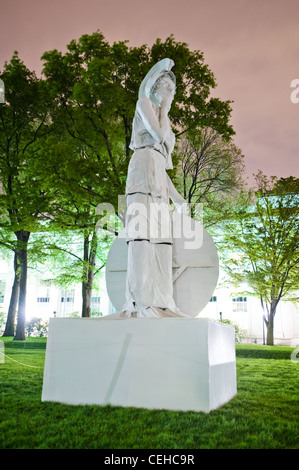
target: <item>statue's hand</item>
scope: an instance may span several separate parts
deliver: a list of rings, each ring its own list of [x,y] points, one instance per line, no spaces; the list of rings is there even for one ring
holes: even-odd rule
[[[166,95],[161,104],[161,109],[162,113],[167,114],[170,110],[173,99],[174,98],[168,95]]]
[[[187,203],[184,199],[174,203],[176,208],[178,212],[179,213],[183,215],[187,215],[188,204]]]

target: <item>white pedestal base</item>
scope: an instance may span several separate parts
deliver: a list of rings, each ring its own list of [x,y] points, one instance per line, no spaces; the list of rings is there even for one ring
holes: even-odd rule
[[[53,401],[76,405],[81,404],[107,404],[155,409],[209,411],[219,407],[231,399],[236,393],[236,369],[234,327],[208,319],[190,318],[165,318],[155,319],[139,318],[121,319],[63,318],[50,319],[47,345],[42,396],[42,401]]]

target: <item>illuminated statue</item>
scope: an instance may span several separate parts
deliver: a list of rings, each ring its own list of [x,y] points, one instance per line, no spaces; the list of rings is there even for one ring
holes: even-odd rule
[[[175,63],[169,59],[163,59],[153,66],[147,74],[141,84],[133,123],[132,138],[130,146],[134,151],[129,164],[126,187],[127,204],[126,235],[128,246],[127,282],[126,291],[126,301],[123,308],[126,316],[148,317],[171,316],[184,316],[176,306],[173,296],[172,269],[172,213],[169,202],[169,197],[180,211],[186,202],[174,187],[165,170],[172,168],[171,154],[175,143],[175,137],[172,131],[168,115],[175,94],[176,84],[176,79],[171,69]]]

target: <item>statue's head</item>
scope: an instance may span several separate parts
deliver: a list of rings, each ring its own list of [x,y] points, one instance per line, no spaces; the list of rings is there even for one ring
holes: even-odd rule
[[[173,100],[174,94],[175,94],[176,82],[174,74],[170,71],[165,73],[159,77],[151,88],[150,93],[150,98],[159,105],[166,98]]]
[[[158,62],[152,67],[143,80],[140,86],[139,91],[139,98],[145,96],[149,99],[159,105],[161,101],[162,94],[169,93],[174,96],[175,91],[176,81],[175,76],[171,70],[175,63],[170,59],[166,58]]]

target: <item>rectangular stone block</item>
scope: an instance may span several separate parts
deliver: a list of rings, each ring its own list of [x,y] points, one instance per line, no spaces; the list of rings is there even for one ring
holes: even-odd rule
[[[83,404],[114,405],[140,407],[149,409],[190,410],[208,412],[223,405],[236,394],[236,366],[234,328],[210,319],[194,318],[131,318],[127,319],[73,318],[54,318],[50,320],[45,362],[42,401],[54,401],[74,405]]]

